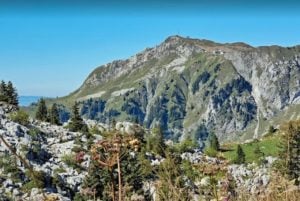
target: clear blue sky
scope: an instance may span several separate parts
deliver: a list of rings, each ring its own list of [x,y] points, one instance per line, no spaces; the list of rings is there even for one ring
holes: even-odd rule
[[[179,35],[213,40],[219,42],[231,42],[242,41],[254,46],[277,44],[284,46],[289,46],[300,44],[300,4],[295,1],[271,1],[267,0],[262,2],[257,0],[248,1],[242,0],[238,1],[204,0],[168,1],[156,0],[148,1],[136,0],[110,1],[110,3],[104,3],[100,1],[69,1],[65,0],[37,1],[0,0],[0,79],[13,81],[18,89],[20,95],[63,96],[78,88],[91,71],[96,67],[116,59],[124,59],[148,47],[155,46],[171,35]]]

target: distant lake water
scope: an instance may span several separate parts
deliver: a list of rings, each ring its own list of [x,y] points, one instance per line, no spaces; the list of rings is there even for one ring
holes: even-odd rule
[[[22,106],[28,106],[32,103],[36,102],[42,97],[40,96],[19,96],[19,105]]]

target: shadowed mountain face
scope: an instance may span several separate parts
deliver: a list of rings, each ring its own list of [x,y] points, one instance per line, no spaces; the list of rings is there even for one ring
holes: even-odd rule
[[[165,129],[167,138],[176,140],[188,135],[200,140],[204,140],[209,132],[215,132],[222,141],[234,139],[245,139],[255,137],[263,133],[269,125],[275,125],[282,119],[296,118],[300,113],[297,105],[300,101],[300,46],[286,48],[275,46],[254,48],[243,43],[223,44],[218,44],[211,41],[185,38],[173,36],[166,39],[161,45],[146,50],[126,60],[115,61],[95,69],[88,77],[80,88],[60,101],[64,102],[76,100],[82,102],[82,115],[103,122],[107,122],[111,119],[136,121],[150,128],[159,124]]]

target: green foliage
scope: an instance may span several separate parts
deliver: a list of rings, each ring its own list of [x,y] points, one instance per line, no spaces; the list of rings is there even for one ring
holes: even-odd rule
[[[262,164],[264,161],[264,156],[265,156],[261,149],[260,149],[259,145],[256,145],[255,149],[254,150],[254,156],[257,158],[258,164]]]
[[[300,120],[296,120],[298,121],[291,121],[284,125],[282,128],[281,145],[280,143],[281,148],[280,155],[281,160],[279,161],[282,172],[286,174],[290,179],[294,179],[297,186],[298,185],[300,184]]]
[[[5,82],[2,80],[0,86],[0,101],[7,102],[8,102],[7,90],[7,86]]]
[[[46,104],[44,99],[42,98],[41,98],[38,103],[37,110],[35,116],[37,120],[43,121],[47,121],[48,119],[48,115],[47,115],[48,113]]]
[[[181,166],[181,170],[183,171],[183,175],[184,175],[190,180],[194,182],[199,176],[199,171],[194,168],[192,163],[188,160],[183,160]]]
[[[68,126],[70,130],[70,131],[77,132],[82,132],[86,133],[88,132],[88,128],[87,126],[81,117],[79,113],[79,106],[77,102],[76,102],[73,107],[72,110],[72,116],[70,122]]]
[[[204,151],[205,154],[211,157],[216,157],[220,148],[219,142],[217,137],[214,133],[210,133],[209,137],[208,138],[208,142]]]
[[[157,175],[159,179],[159,183],[157,187],[157,195],[160,201],[168,201],[170,200],[175,201],[186,201],[191,200],[191,199],[189,195],[190,194],[189,190],[185,185],[184,173],[178,164],[180,164],[181,160],[179,156],[173,155],[170,153],[166,153],[166,159],[160,164],[159,169],[157,173]]]
[[[187,137],[187,138],[183,140],[183,141],[179,143],[174,146],[175,151],[180,152],[178,153],[191,152],[195,149],[198,148],[198,143],[194,140],[191,139],[191,137]]]
[[[211,147],[207,147],[209,148],[205,148],[204,153],[208,156],[212,157],[216,157],[218,153],[218,151]]]
[[[26,171],[26,175],[27,177],[33,179],[31,180],[25,184],[24,183],[23,190],[26,192],[30,192],[32,188],[36,188],[43,189],[45,186],[46,180],[46,176],[44,172],[40,171],[36,171],[30,172],[31,171]]]
[[[84,201],[88,200],[88,197],[86,196],[81,195],[79,192],[77,192],[74,197],[73,200],[76,201]]]
[[[26,183],[22,186],[22,191],[27,192],[32,192],[30,191],[34,188],[38,188],[37,187],[34,181],[30,181]]]
[[[209,135],[208,142],[208,147],[210,147],[210,148],[215,150],[218,151],[220,150],[220,146],[219,141],[217,137],[214,133],[212,133]]]
[[[2,80],[0,84],[0,101],[2,101],[7,102],[7,103],[18,107],[18,95],[15,88],[10,80],[7,84]]]
[[[34,127],[29,129],[28,133],[32,138],[33,140],[37,140],[37,139],[41,132],[38,128]]]
[[[237,164],[244,164],[246,162],[245,155],[245,154],[240,144],[239,146],[238,144],[236,154],[236,158],[234,162]]]
[[[154,177],[154,167],[151,166],[151,164],[150,160],[148,160],[145,156],[145,151],[142,147],[142,149],[141,153],[138,154],[138,160],[141,166],[141,174],[143,178],[143,179],[147,180],[145,179],[150,179]]]
[[[126,186],[128,189],[125,195],[129,197],[135,192],[139,194],[143,194],[143,179],[144,177],[141,163],[138,159],[136,155],[126,154],[125,154],[121,162],[121,168],[123,180],[123,186]]]
[[[159,155],[163,156],[165,151],[166,146],[163,139],[163,133],[161,128],[159,127],[155,127],[157,128],[153,128],[151,134],[147,139],[146,146],[147,150]]]
[[[101,197],[103,201],[104,200],[110,201],[112,200],[110,195],[111,191],[111,178],[113,177],[114,184],[115,183],[117,183],[116,174],[112,174],[114,173],[108,168],[99,169],[99,168],[96,161],[91,161],[91,164],[88,170],[88,174],[85,178],[84,182],[83,183],[83,189],[89,189],[89,191],[94,191],[95,189],[95,196],[97,197]],[[84,196],[80,195],[79,194],[77,200],[82,200]]]
[[[97,126],[95,125],[91,127],[89,131],[90,133],[94,135],[99,134],[101,134],[101,132]]]
[[[245,143],[240,145],[242,148],[246,156],[245,156],[247,164],[248,163],[253,163],[251,162],[261,163],[255,154],[255,150],[258,146],[261,151],[263,152],[264,156],[269,156],[278,157],[280,148],[278,147],[280,143],[280,138],[276,135],[272,135],[263,138],[260,140],[254,141],[247,143]],[[228,150],[224,152],[224,157],[229,160],[233,162],[236,157],[236,154],[237,144],[227,144],[222,147],[222,149],[226,150]]]
[[[15,182],[20,182],[21,178],[22,171],[18,168],[17,161],[16,157],[5,154],[6,155],[1,156],[0,159],[0,167],[3,168],[3,174],[6,175],[10,174],[11,175],[11,179]]]
[[[60,173],[64,173],[67,171],[62,167],[60,167],[54,170],[54,174]]]
[[[51,108],[49,115],[49,120],[51,124],[57,125],[61,125],[59,117],[59,112],[56,104],[54,103]]]
[[[76,159],[74,154],[67,154],[63,156],[62,156],[61,160],[68,166],[73,168],[76,169],[77,169],[81,167],[77,164]]]
[[[8,103],[12,105],[18,106],[18,95],[15,88],[14,87],[11,81],[9,81],[7,85],[7,89]]]
[[[72,152],[78,153],[82,151],[86,151],[85,150],[82,146],[75,146],[72,148]]]
[[[29,124],[29,115],[23,110],[19,110],[10,114],[10,119],[15,122],[20,124],[26,126]]]

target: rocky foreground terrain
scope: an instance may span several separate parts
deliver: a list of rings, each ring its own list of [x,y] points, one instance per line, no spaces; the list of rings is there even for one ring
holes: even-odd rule
[[[164,128],[166,138],[174,140],[180,140],[189,135],[201,143],[205,140],[210,132],[215,132],[221,141],[242,140],[256,138],[265,133],[270,125],[277,127],[283,120],[296,119],[300,116],[299,104],[300,98],[300,46],[288,47],[271,46],[261,47],[255,47],[242,43],[231,43],[221,44],[206,40],[191,39],[178,36],[171,36],[158,46],[147,49],[125,60],[117,60],[95,69],[84,82],[80,88],[64,98],[57,99],[51,101],[67,105],[75,101],[80,101],[82,105],[81,114],[87,118],[106,123],[114,119],[118,121],[126,121],[137,122],[147,128],[151,128],[159,124]]]
[[[88,173],[88,169],[91,161],[89,154],[85,154],[79,164],[80,168],[73,166],[65,159],[67,155],[74,154],[79,141],[83,149],[88,145],[88,141],[82,133],[76,132],[71,132],[62,126],[55,126],[47,123],[31,120],[29,124],[25,126],[21,125],[10,120],[8,112],[12,112],[13,108],[8,105],[2,104],[0,108],[0,134],[1,138],[0,143],[0,200],[7,201],[5,200],[39,201],[44,200],[43,194],[49,196],[47,200],[59,200],[64,201],[73,200],[76,193],[83,192],[82,185]],[[254,164],[244,165],[229,165],[226,160],[219,159],[206,156],[201,151],[196,149],[190,152],[181,153],[181,158],[190,162],[195,165],[204,164],[208,166],[215,166],[225,171],[236,185],[236,190],[241,189],[254,195],[262,192],[267,188],[270,181],[270,166],[276,158],[266,157],[266,163],[262,166],[258,166]],[[204,176],[192,183],[187,181],[186,185],[193,189],[193,199],[198,200],[204,196],[207,188],[211,188],[212,182],[210,176]],[[17,159],[11,151],[13,150],[26,161],[32,167],[35,172],[39,172],[38,179],[43,180],[43,185],[39,188],[31,184],[32,178],[28,176],[28,170],[24,161]],[[150,192],[150,196],[154,201],[156,195],[155,180],[144,180],[144,190]],[[127,133],[134,132],[134,125],[131,123],[117,123],[116,128]],[[155,155],[149,153],[149,161],[153,167],[158,166],[165,158]],[[130,200],[144,200],[144,195],[133,195]],[[102,124],[98,124],[92,121],[86,121],[91,125],[97,125],[102,129],[108,129]],[[227,180],[220,178],[217,182],[216,186],[221,186]],[[92,143],[102,139],[101,135],[95,134]],[[4,143],[6,142],[11,146],[12,150]]]

